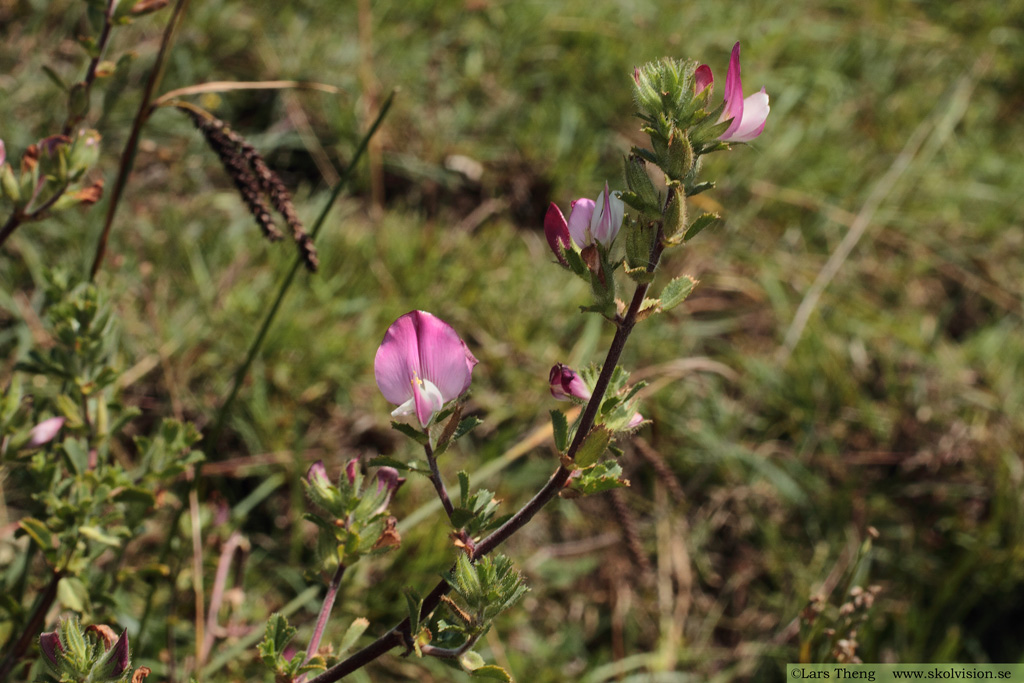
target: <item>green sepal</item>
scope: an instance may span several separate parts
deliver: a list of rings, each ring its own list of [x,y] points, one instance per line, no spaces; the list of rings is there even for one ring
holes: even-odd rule
[[[657,236],[657,228],[653,222],[641,218],[636,220],[629,218],[629,222],[624,228],[625,235],[626,267],[627,274],[633,277],[632,273],[641,268],[646,269],[650,262],[651,251]]]
[[[689,172],[693,164],[694,152],[688,137],[678,130],[673,130],[666,147],[665,163],[663,169],[667,177],[673,180],[682,181]]]
[[[6,197],[16,204],[21,201],[21,193],[20,188],[11,165],[6,162],[0,166],[0,191],[2,191],[2,195]]]
[[[559,410],[551,410],[550,413],[552,422],[553,436],[555,446],[559,453],[564,453],[568,445],[568,434],[569,430],[566,416]]]
[[[646,163],[643,158],[632,153],[624,162],[626,182],[630,192],[620,195],[623,201],[642,213],[647,214],[652,218],[657,216],[660,212],[660,198],[646,169]]]
[[[597,425],[588,433],[576,454],[574,462],[577,468],[586,468],[595,463],[605,451],[610,443],[613,435],[612,431],[602,425]]]
[[[711,213],[704,213],[695,219],[689,226],[686,231],[683,241],[688,241],[694,237],[706,228],[714,224],[721,217],[717,214]]]
[[[580,254],[574,249],[570,247],[562,250],[563,255],[573,273],[585,279],[589,279],[589,271]]]
[[[663,215],[663,233],[667,244],[677,244],[679,240],[679,236],[683,229],[686,219],[686,207],[685,200],[681,198],[677,191],[674,191],[669,194]]]

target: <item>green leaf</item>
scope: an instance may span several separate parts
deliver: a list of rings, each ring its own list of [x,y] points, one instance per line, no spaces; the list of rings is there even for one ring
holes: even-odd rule
[[[460,658],[460,662],[465,669],[469,671],[474,671],[485,665],[485,661],[481,655],[473,651],[468,651]]]
[[[463,437],[478,426],[483,423],[483,420],[475,416],[469,416],[461,420],[452,438],[452,442],[456,441]]]
[[[140,504],[148,508],[155,504],[155,498],[153,493],[146,489],[135,486],[131,486],[123,489],[114,496],[114,500],[117,502],[132,504]]]
[[[346,631],[339,646],[338,654],[341,655],[351,649],[359,638],[369,626],[369,620],[362,617],[355,619]]]
[[[460,501],[463,506],[468,505],[469,495],[469,487],[470,481],[468,473],[461,469],[457,474],[460,488]]]
[[[121,543],[120,539],[105,533],[97,527],[86,525],[82,525],[78,527],[78,532],[83,536],[99,543],[113,547],[120,547]]]
[[[67,576],[60,579],[57,590],[57,596],[59,601],[66,608],[81,613],[86,612],[86,606],[89,602],[88,595],[88,590],[84,583],[79,579],[74,577]]]
[[[504,669],[496,665],[485,665],[472,670],[471,676],[475,677],[501,681],[508,683],[514,683],[511,675]]]
[[[551,410],[550,412],[552,423],[554,441],[556,448],[560,453],[564,453],[568,445],[568,424],[566,416],[560,410]]]
[[[52,553],[54,549],[53,536],[46,524],[39,520],[34,518],[25,518],[19,521],[19,525],[36,543],[41,548],[44,553]]]
[[[56,72],[53,68],[47,65],[43,65],[42,69],[47,77],[63,91],[68,92],[68,87],[61,77]]]
[[[685,275],[674,279],[666,285],[662,291],[661,300],[661,307],[664,312],[670,310],[686,299],[693,290],[698,281],[690,276]]]
[[[416,633],[419,631],[420,611],[422,607],[423,599],[419,593],[411,587],[407,587],[404,592],[406,599],[410,624],[410,633]]]
[[[602,425],[597,425],[587,435],[575,456],[575,465],[579,468],[586,468],[595,463],[598,459],[606,450],[614,433]]]
[[[393,421],[391,423],[393,429],[411,438],[421,445],[426,445],[428,442],[428,435],[409,424]]]
[[[367,467],[379,467],[386,466],[405,471],[409,469],[408,464],[388,456],[378,456],[367,460]]]
[[[583,471],[576,477],[570,481],[569,488],[583,495],[592,495],[616,488],[629,487],[629,482],[620,478],[622,470],[618,463],[612,462],[605,462]]]
[[[696,218],[688,227],[684,237],[684,241],[688,241],[694,237],[706,228],[711,226],[720,218],[718,214],[708,213],[704,213]]]

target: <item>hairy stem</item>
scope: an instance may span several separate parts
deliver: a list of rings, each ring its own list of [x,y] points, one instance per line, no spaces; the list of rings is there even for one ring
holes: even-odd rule
[[[449,519],[451,522],[454,512],[454,508],[444,483],[441,476],[433,450],[429,443],[425,443],[424,449],[431,473],[429,478],[435,489]]]

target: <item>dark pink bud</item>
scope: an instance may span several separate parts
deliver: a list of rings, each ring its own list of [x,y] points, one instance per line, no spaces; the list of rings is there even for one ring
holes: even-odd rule
[[[709,66],[705,64],[699,66],[695,72],[695,94],[699,94],[713,84],[713,75]]]
[[[551,393],[557,400],[569,400],[573,398],[585,401],[590,399],[591,393],[580,376],[569,367],[560,363],[553,366],[549,374],[549,384]]]
[[[562,251],[571,247],[571,241],[567,221],[556,204],[552,202],[547,211],[544,222],[544,229],[546,238],[551,249],[560,263],[564,266],[569,266]]]
[[[346,464],[345,473],[350,484],[354,484],[358,473],[359,463],[359,459],[352,459]]]
[[[64,649],[57,632],[45,632],[40,635],[39,640],[40,648],[43,654],[53,667],[58,666],[57,656],[58,652],[63,653]]]
[[[130,660],[129,656],[130,652],[127,630],[125,630],[114,644],[112,650],[110,675],[111,679],[120,677],[130,664]]]

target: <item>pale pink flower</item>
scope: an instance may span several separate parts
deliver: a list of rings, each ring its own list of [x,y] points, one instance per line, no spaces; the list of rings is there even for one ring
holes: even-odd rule
[[[757,137],[762,133],[770,110],[769,101],[765,88],[745,98],[743,96],[740,62],[740,45],[738,41],[733,48],[726,78],[724,97],[725,107],[719,121],[732,120],[729,126],[719,139],[728,142],[747,142]],[[698,94],[711,85],[714,79],[708,65],[702,65],[695,71],[695,89]]]
[[[617,194],[610,192],[607,183],[595,202],[588,199],[579,199],[574,202],[568,221],[568,231],[576,245],[581,249],[591,245],[596,241],[607,247],[614,241],[621,227],[624,215],[624,204]]]

